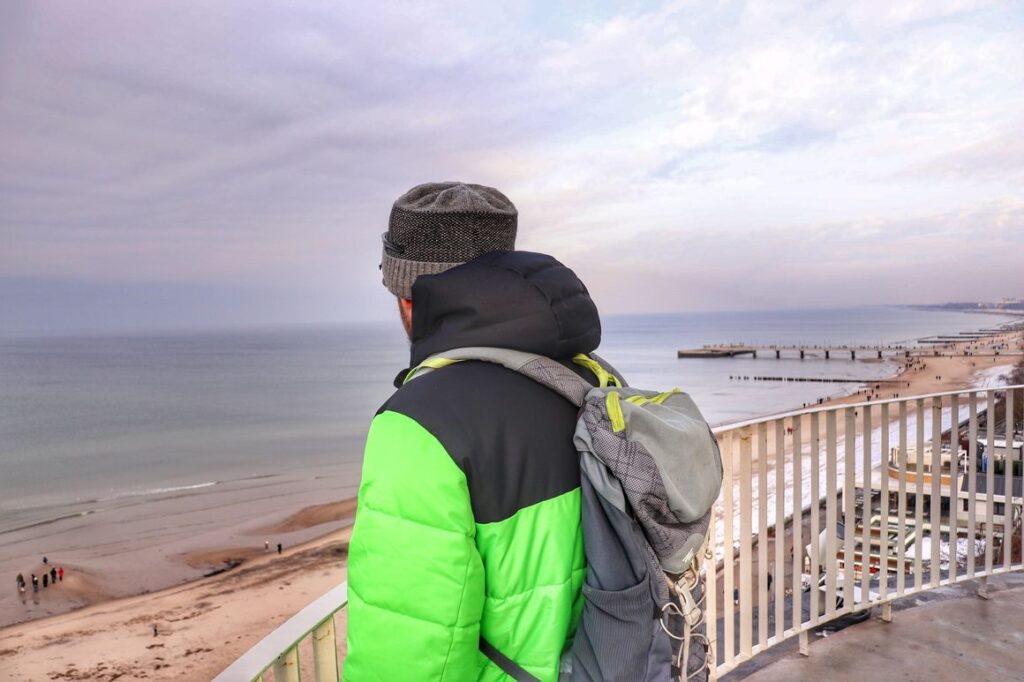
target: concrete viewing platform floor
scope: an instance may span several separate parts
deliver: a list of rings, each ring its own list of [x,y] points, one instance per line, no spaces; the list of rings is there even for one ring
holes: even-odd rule
[[[894,603],[892,623],[882,622],[877,607],[871,619],[825,637],[811,633],[810,657],[803,657],[797,652],[796,638],[759,656],[725,677],[725,681],[743,679],[753,682],[816,680],[833,682],[873,680],[880,682],[891,680],[940,682],[967,680],[971,682],[1024,680],[1024,572],[995,576],[988,581],[989,600],[977,597],[977,582],[969,582],[910,597]]]

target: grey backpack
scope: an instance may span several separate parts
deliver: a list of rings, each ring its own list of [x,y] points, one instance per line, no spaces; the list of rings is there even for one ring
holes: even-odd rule
[[[595,356],[577,355],[572,361],[593,371],[601,384],[595,388],[570,369],[547,357],[511,350],[481,347],[457,349],[433,356],[412,370],[406,379],[460,361],[484,361],[499,364],[552,389],[580,408],[574,442],[580,456],[584,545],[588,567],[583,591],[585,602],[572,647],[562,656],[562,680],[649,682],[706,678],[708,642],[703,621],[703,579],[700,565],[707,551],[711,508],[720,492],[723,470],[716,439],[691,398],[677,389],[663,393],[627,388],[615,372]],[[517,682],[534,681],[534,677],[503,655],[483,651]]]

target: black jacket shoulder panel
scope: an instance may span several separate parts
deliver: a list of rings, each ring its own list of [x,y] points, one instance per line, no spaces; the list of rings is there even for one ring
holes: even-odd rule
[[[414,379],[397,391],[381,409],[400,413],[412,418],[438,439],[466,475],[475,519],[479,524],[508,519],[520,509],[573,490],[580,485],[578,456],[573,443],[577,414],[577,408],[559,395],[528,378],[497,365],[483,362],[463,362],[430,372]]]

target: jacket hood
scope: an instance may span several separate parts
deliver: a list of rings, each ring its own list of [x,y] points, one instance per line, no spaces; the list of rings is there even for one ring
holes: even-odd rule
[[[573,271],[552,257],[544,254],[521,251],[497,251],[481,255],[472,261],[435,275],[424,275],[417,278],[412,289],[413,310],[411,366],[416,366],[432,354],[461,347],[498,347],[533,353],[559,359],[595,350],[600,344],[601,330],[598,312],[586,288]]]

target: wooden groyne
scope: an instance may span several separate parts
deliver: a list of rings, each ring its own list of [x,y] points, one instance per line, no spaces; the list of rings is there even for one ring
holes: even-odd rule
[[[874,379],[839,377],[803,377],[781,376],[751,376],[731,375],[729,380],[740,380],[786,382],[832,383],[844,383],[873,384],[879,387],[883,385],[888,386],[910,385],[908,381],[895,379]]]

